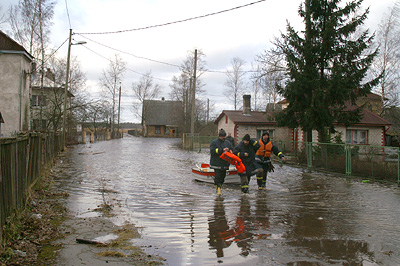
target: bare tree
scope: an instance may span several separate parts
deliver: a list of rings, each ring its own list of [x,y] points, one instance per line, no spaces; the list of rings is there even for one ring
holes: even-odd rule
[[[181,72],[179,76],[174,76],[170,85],[171,91],[170,98],[174,100],[181,101],[183,105],[184,118],[183,122],[182,127],[184,131],[189,131],[190,123],[191,112],[192,102],[192,80],[194,73],[194,52],[190,52],[189,51],[185,60],[180,67]],[[195,89],[196,101],[195,111],[197,113],[199,109],[197,105],[199,102],[201,106],[205,107],[205,103],[201,103],[197,96],[199,96],[205,91],[201,88],[204,86],[201,76],[205,73],[206,69],[206,63],[204,59],[205,55],[201,50],[198,50],[197,57],[196,80],[196,91]],[[196,113],[195,115],[195,119],[199,119],[199,115]]]
[[[145,100],[152,100],[156,98],[161,93],[162,87],[157,84],[153,84],[153,78],[150,71],[141,77],[138,83],[132,83],[132,89],[135,96],[139,102],[134,104],[133,107],[135,111],[137,117],[141,118],[142,122],[144,135],[147,136],[146,127],[146,120],[145,116],[147,107],[145,104]]]
[[[44,94],[43,87],[45,68],[45,55],[50,36],[50,31],[52,24],[52,19],[54,15],[54,9],[55,3],[48,0],[20,0],[17,5],[11,5],[9,11],[10,25],[15,39],[27,49],[32,56],[37,59],[40,58],[39,62],[41,67],[40,70],[41,75],[40,80],[42,98]],[[40,120],[43,120],[43,110],[41,105],[40,108]]]
[[[260,64],[256,64],[255,67],[252,63],[252,68],[253,70],[252,74],[250,78],[252,86],[252,90],[254,106],[254,110],[259,111],[257,110],[262,110],[262,98],[261,96],[262,90],[260,78],[262,77],[262,73]]]
[[[6,14],[4,13],[3,12],[3,8],[0,4],[0,29],[3,29],[3,25],[7,22]]]
[[[282,85],[283,81],[283,74],[280,72],[273,71],[269,71],[264,74],[260,80],[261,85],[263,94],[264,95],[264,99],[266,99],[267,105],[270,104],[276,104],[280,96],[277,90],[278,85]]]
[[[139,102],[139,104],[134,104],[134,109],[138,118],[142,118],[141,108],[145,100],[152,100],[158,97],[162,89],[162,87],[161,86],[157,84],[153,84],[153,77],[151,73],[151,70],[144,75],[140,78],[139,82],[135,83],[136,82],[132,83],[132,90],[134,94],[134,95]]]
[[[100,79],[100,85],[102,89],[102,94],[104,98],[110,102],[111,108],[111,130],[113,133],[115,124],[116,114],[116,109],[119,93],[119,87],[126,69],[126,64],[116,53],[113,60],[111,58],[108,68],[104,70]]]
[[[238,110],[238,104],[240,101],[242,96],[245,91],[246,87],[246,83],[245,78],[247,73],[243,71],[244,64],[245,66],[245,61],[235,56],[231,61],[232,70],[228,70],[226,73],[227,77],[225,84],[226,87],[225,92],[229,100],[233,102],[234,106],[234,110]]]
[[[400,13],[399,4],[397,1],[394,6],[389,9],[389,13],[385,14],[382,19],[377,32],[377,38],[376,38],[380,51],[373,64],[371,70],[374,76],[382,75],[378,87],[378,91],[382,98],[382,104],[381,115],[384,115],[386,109],[399,104],[399,88],[400,74],[399,70],[400,68],[400,34],[399,19]]]
[[[97,131],[101,124],[102,125],[107,125],[108,123],[109,118],[111,114],[110,111],[110,105],[108,101],[104,101],[101,100],[97,101],[91,102],[76,109],[80,113],[78,117],[80,118],[79,122],[83,123],[87,123],[93,129],[95,136],[97,133]]]
[[[21,44],[36,58],[43,58],[44,50],[49,42],[50,34],[54,12],[55,2],[48,0],[20,0],[17,5],[12,5],[9,9],[9,20],[11,29],[13,33],[13,37]]]

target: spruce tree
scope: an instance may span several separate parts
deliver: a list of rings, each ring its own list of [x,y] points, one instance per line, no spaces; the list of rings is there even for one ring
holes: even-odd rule
[[[305,4],[300,6],[299,13],[305,24],[305,30],[299,34],[288,22],[286,34],[282,34],[282,41],[279,47],[285,55],[287,66],[287,74],[288,78],[284,86],[278,87],[278,91],[288,100],[289,106],[276,116],[278,125],[293,128],[299,127],[307,133],[307,141],[312,141],[311,130],[318,130],[318,141],[327,142],[326,130],[330,129],[333,133],[335,123],[342,123],[348,126],[359,121],[361,117],[360,113],[362,106],[351,111],[344,111],[347,103],[355,104],[356,99],[369,93],[372,87],[377,84],[378,78],[364,83],[366,73],[378,51],[368,52],[374,37],[369,35],[368,30],[358,31],[367,17],[368,9],[361,14],[357,14],[363,1],[357,0],[341,5],[340,0],[305,0]]]

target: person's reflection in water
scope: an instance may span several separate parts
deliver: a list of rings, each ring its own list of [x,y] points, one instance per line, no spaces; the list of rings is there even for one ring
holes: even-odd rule
[[[223,249],[228,247],[234,242],[236,242],[237,246],[242,249],[240,255],[244,256],[248,255],[251,247],[252,233],[245,230],[247,225],[251,222],[250,219],[251,216],[250,213],[251,210],[248,198],[244,195],[241,199],[239,212],[236,219],[233,227],[229,228],[228,222],[226,218],[225,211],[222,198],[218,197],[215,202],[214,209],[214,215],[213,219],[209,223],[209,243],[211,247],[217,249],[217,257],[224,257]]]
[[[218,196],[215,201],[214,208],[214,217],[209,220],[209,245],[213,248],[211,249],[216,249],[216,253],[218,258],[224,257],[223,249],[229,246],[232,243],[229,241],[227,241],[221,237],[221,233],[229,230],[228,223],[226,219],[225,209],[223,203],[223,197]]]
[[[267,202],[266,193],[260,192],[261,193],[257,193],[255,205],[254,226],[259,233],[254,236],[255,239],[266,239],[270,237],[272,235],[269,233],[265,233],[270,230],[270,221],[269,219],[270,211],[268,207]]]
[[[223,249],[229,247],[234,241],[241,250],[240,255],[245,257],[249,255],[252,248],[253,240],[256,239],[266,239],[272,235],[266,232],[270,227],[269,218],[269,211],[267,207],[266,200],[264,193],[258,193],[255,204],[255,213],[251,214],[251,205],[247,195],[243,195],[240,200],[240,207],[234,224],[230,229],[227,221],[222,197],[217,197],[215,201],[214,210],[214,217],[209,222],[209,243],[212,248],[217,250],[217,257],[219,258],[224,256]],[[254,232],[258,232],[255,235]]]
[[[251,224],[251,209],[248,197],[245,195],[241,197],[240,206],[239,212],[236,219],[236,224],[234,229],[236,229],[234,241],[237,242],[237,246],[241,248],[241,252],[240,255],[244,256],[248,256],[252,245],[253,233],[248,229],[252,227]]]

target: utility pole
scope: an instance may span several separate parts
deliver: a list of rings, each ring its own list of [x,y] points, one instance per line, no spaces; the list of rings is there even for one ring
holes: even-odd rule
[[[118,112],[118,129],[120,132],[120,116],[121,100],[121,83],[120,81],[119,93],[119,97]]]
[[[72,29],[70,29],[69,36],[68,48],[67,61],[66,75],[65,86],[64,96],[63,111],[63,134],[64,150],[66,150],[66,119],[67,111],[66,113],[67,106],[67,102],[68,82],[69,78],[70,58],[71,43],[72,35]]]
[[[87,43],[83,41],[73,44],[72,43],[72,29],[70,29],[69,34],[68,48],[67,61],[66,75],[65,84],[64,98],[63,107],[63,123],[62,127],[64,146],[64,150],[66,150],[66,119],[67,113],[68,85],[69,80],[70,62],[71,45],[78,45]]]
[[[194,71],[192,85],[192,102],[191,119],[191,135],[194,136],[194,123],[195,105],[195,100],[196,84],[196,80],[197,56],[197,49],[195,49],[194,62]]]
[[[207,111],[206,120],[206,124],[208,124],[209,120],[209,98],[207,98]]]
[[[310,8],[311,2],[310,0],[305,0],[305,28],[306,26],[305,33],[305,51],[306,49],[304,61],[305,59],[305,66],[306,70],[305,71],[310,74],[311,63],[312,57],[310,50],[311,52],[311,12]],[[306,132],[306,136],[307,142],[312,142],[312,130],[307,128]],[[313,96],[311,95],[306,95],[306,98],[310,98]],[[308,102],[311,102],[311,99],[309,99]]]

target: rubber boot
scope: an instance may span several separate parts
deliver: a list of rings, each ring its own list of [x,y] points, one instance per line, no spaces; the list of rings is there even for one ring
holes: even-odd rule
[[[267,173],[268,172],[264,172],[263,175],[261,182],[261,189],[265,189],[266,187]]]
[[[249,186],[248,185],[244,185],[244,187],[243,185],[241,190],[243,194],[248,194],[249,192]]]
[[[221,187],[219,186],[217,186],[216,190],[217,188],[217,195],[221,195],[222,193],[221,191]]]
[[[257,183],[259,190],[262,190],[263,188],[263,176],[258,176],[256,177],[257,179]]]

